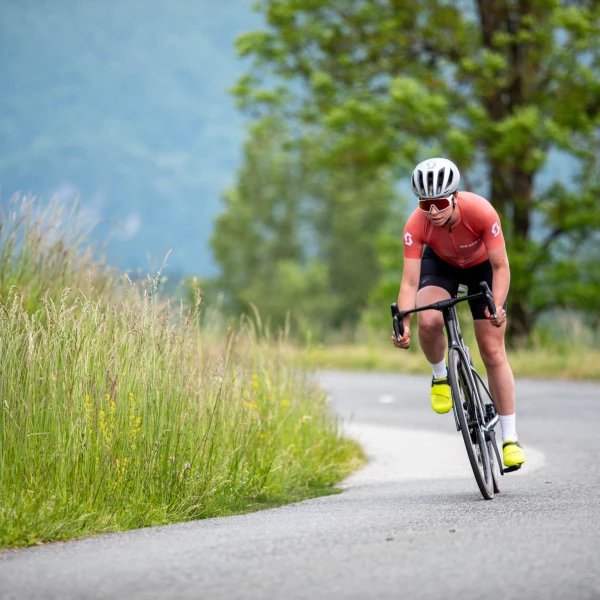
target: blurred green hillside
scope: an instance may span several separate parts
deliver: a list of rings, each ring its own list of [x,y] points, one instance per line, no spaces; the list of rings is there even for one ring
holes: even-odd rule
[[[215,270],[207,243],[222,189],[230,184],[239,161],[243,132],[242,119],[227,91],[245,67],[232,48],[235,36],[259,25],[261,18],[250,10],[250,0],[231,0],[227,2],[174,0],[167,3],[156,0],[59,1],[4,0],[0,1],[0,183],[3,204],[15,191],[31,192],[47,200],[56,193],[67,201],[79,194],[91,222],[103,221],[96,234],[99,241],[109,236],[108,257],[124,268],[156,269],[170,248],[169,274],[182,271],[206,274]]]

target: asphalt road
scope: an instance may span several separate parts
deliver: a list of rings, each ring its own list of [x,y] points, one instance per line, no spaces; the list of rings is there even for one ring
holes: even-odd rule
[[[349,430],[363,440],[374,461],[344,483],[345,493],[259,513],[103,536],[75,542],[0,553],[0,599],[57,598],[236,598],[311,599],[350,598],[479,599],[487,596],[504,599],[600,599],[600,384],[518,381],[517,428],[529,460],[520,472],[502,478],[502,492],[492,501],[483,501],[468,468],[467,458],[451,415],[435,415],[428,406],[428,376],[326,373],[320,376],[342,418],[350,423]]]

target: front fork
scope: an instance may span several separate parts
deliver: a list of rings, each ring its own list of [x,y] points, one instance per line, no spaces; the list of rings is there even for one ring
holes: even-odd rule
[[[499,417],[495,410],[492,400],[484,405],[483,400],[480,396],[479,377],[474,369],[470,352],[467,346],[463,342],[462,347],[470,367],[470,374],[475,392],[479,401],[478,406],[484,406],[485,413],[482,417],[483,423],[481,427],[487,440],[491,441],[496,458],[498,463],[500,475],[519,470],[521,465],[514,467],[503,468],[503,463],[496,440],[494,427],[499,423]],[[460,426],[456,412],[456,408],[453,404],[455,421],[457,427],[457,431],[460,431]]]
[[[473,366],[472,360],[469,349],[462,341],[460,329],[458,325],[457,326],[458,334],[461,341],[459,348],[463,352],[469,366],[470,370],[470,374],[475,392],[479,396],[479,390],[472,372]],[[453,402],[454,415],[457,431],[460,431],[460,424],[456,412],[456,407]]]

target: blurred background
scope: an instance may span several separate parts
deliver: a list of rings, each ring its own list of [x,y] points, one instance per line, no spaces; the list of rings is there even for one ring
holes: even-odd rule
[[[41,206],[52,198],[68,204],[79,197],[81,220],[94,226],[90,239],[120,270],[143,275],[158,270],[171,249],[166,274],[190,299],[197,290],[232,316],[256,306],[273,327],[283,326],[292,310],[294,331],[324,340],[353,340],[388,329],[389,305],[396,297],[402,271],[402,228],[414,205],[407,183],[414,164],[436,154],[453,159],[462,171],[463,188],[488,197],[502,217],[512,267],[510,337],[514,345],[555,338],[559,316],[564,337],[571,337],[576,322],[578,334],[597,344],[600,279],[600,171],[598,167],[600,95],[599,7],[597,2],[559,3],[549,0],[528,4],[501,1],[303,0],[227,0],[121,0],[0,0],[0,182],[4,206],[16,192],[36,195]]]
[[[0,0],[0,182],[5,203],[15,191],[30,192],[44,200],[56,195],[67,203],[79,195],[89,222],[97,223],[96,240],[110,239],[107,249],[110,259],[125,269],[157,270],[169,249],[174,249],[169,261],[171,275],[194,273],[209,275],[218,271],[208,245],[222,190],[233,183],[240,160],[244,134],[243,119],[227,90],[243,72],[244,63],[237,59],[233,43],[237,35],[262,24],[246,0],[227,2],[174,0],[167,3],[156,0],[68,0],[64,1]]]

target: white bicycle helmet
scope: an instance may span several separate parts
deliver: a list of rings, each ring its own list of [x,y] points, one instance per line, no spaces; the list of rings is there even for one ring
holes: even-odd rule
[[[417,197],[426,199],[447,196],[457,191],[460,180],[460,174],[456,165],[450,160],[443,158],[431,158],[418,164],[414,170],[411,178],[411,182],[413,191]]]

